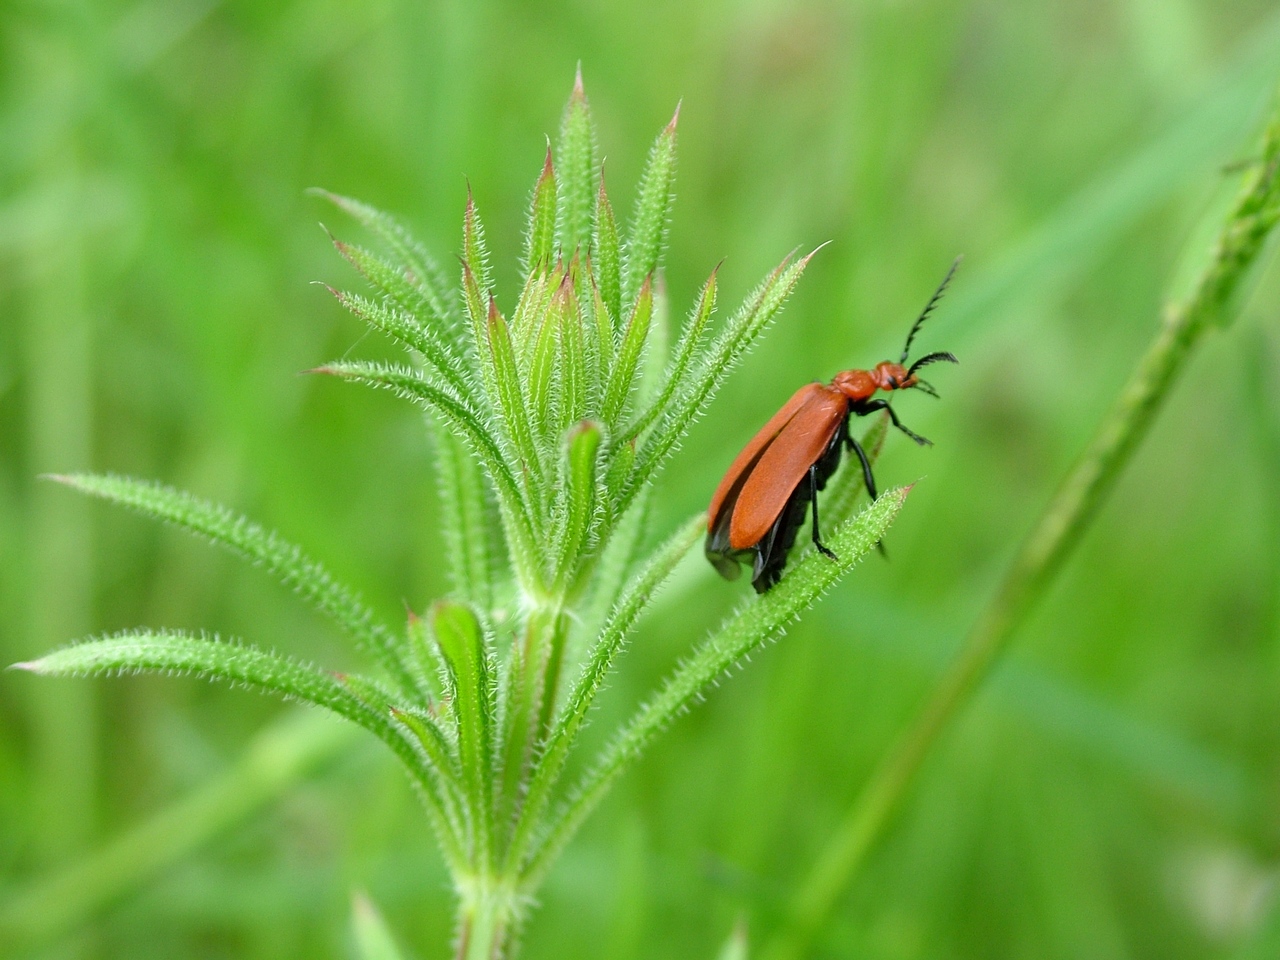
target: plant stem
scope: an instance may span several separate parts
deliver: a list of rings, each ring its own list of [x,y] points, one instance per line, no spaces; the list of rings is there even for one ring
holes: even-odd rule
[[[501,960],[506,956],[517,915],[517,902],[511,886],[494,877],[484,876],[475,880],[463,890],[458,910],[458,933],[455,960]]]
[[[1265,133],[1261,160],[1248,176],[1245,189],[1227,219],[1210,262],[1186,302],[1167,309],[1161,328],[1086,450],[1019,551],[994,596],[970,632],[956,658],[919,715],[876,770],[802,884],[791,906],[789,925],[764,954],[769,960],[789,960],[802,956],[899,807],[932,745],[985,679],[1026,614],[1043,595],[1139,445],[1194,349],[1208,329],[1229,319],[1234,295],[1280,215],[1280,109],[1276,108]]]

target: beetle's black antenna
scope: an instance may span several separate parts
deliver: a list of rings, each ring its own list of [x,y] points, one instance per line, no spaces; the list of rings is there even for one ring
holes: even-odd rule
[[[908,376],[912,375],[917,370],[932,363],[943,361],[954,363],[958,363],[958,359],[951,352],[939,351],[924,356],[915,361],[908,370]]]
[[[912,342],[922,325],[929,317],[948,286],[963,257],[957,257],[953,262],[945,277],[910,330],[899,363],[906,364]]]
[[[928,382],[922,379],[917,379],[917,381],[914,385],[914,388],[935,398],[939,398],[940,396],[932,385]]]

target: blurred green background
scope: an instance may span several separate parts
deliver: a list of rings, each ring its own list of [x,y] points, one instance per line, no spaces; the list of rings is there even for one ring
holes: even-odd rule
[[[918,705],[1156,326],[1160,300],[1190,269],[1235,181],[1222,167],[1243,159],[1280,69],[1280,10],[1265,0],[919,0],[564,3],[142,0],[93,4],[7,0],[0,4],[0,661],[13,662],[85,634],[142,625],[216,629],[339,668],[350,656],[328,628],[258,573],[184,536],[36,481],[38,473],[98,468],[157,478],[240,508],[303,544],[394,620],[443,591],[429,449],[418,415],[394,399],[295,374],[342,353],[384,350],[310,280],[356,284],[315,223],[359,234],[303,190],[318,184],[399,212],[447,263],[458,248],[466,176],[485,215],[506,303],[530,188],[581,58],[616,206],[626,212],[645,149],[681,97],[681,167],[667,278],[677,319],[720,258],[723,297],[736,299],[789,248],[830,240],[762,350],[732,377],[662,479],[654,532],[703,507],[725,464],[797,385],[891,353],[956,252],[968,257],[923,346],[962,355],[933,378],[945,399],[903,398],[903,418],[938,444],[922,451],[895,435],[877,471],[883,486],[923,478],[889,539],[891,562],[869,562],[703,707],[677,724],[596,814],[553,873],[525,942],[528,958],[711,958],[740,915],[760,941],[865,777]],[[819,956],[884,958],[1277,957],[1280,945],[1280,276],[1265,270],[1232,330],[1210,340],[1085,542],[977,703],[943,739],[901,816],[821,937]],[[180,812],[160,848],[209,823],[228,826],[75,925],[58,919],[89,887],[60,889],[20,919],[55,932],[47,958],[320,958],[349,956],[349,893],[366,888],[416,957],[445,956],[452,906],[446,877],[404,774],[371,740],[307,720],[313,757],[292,771],[259,739],[294,708],[190,679],[54,680],[0,674],[0,911],[54,871],[201,789],[205,806]],[[744,591],[691,565],[630,650],[603,708],[612,717],[630,707]],[[133,846],[94,877],[109,888],[139,855]],[[252,743],[265,774],[235,770]]]

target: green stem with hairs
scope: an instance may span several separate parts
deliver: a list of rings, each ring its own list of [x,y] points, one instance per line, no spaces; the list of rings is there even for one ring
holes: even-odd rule
[[[763,955],[770,960],[791,960],[802,957],[899,808],[931,747],[988,676],[1024,618],[1044,594],[1133,455],[1205,332],[1229,322],[1235,314],[1236,294],[1280,216],[1280,106],[1278,102],[1264,134],[1260,161],[1247,173],[1245,187],[1226,220],[1209,263],[1186,301],[1168,308],[1159,331],[1085,451],[1022,546],[996,592],[967,637],[959,653],[919,715],[876,770],[800,886],[791,906],[787,925]]]

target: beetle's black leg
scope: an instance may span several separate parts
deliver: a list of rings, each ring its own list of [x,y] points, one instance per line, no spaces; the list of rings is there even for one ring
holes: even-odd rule
[[[874,502],[878,497],[876,486],[870,462],[865,452],[857,440],[850,435],[846,438],[850,448],[856,455],[861,465],[865,485],[870,498]]]
[[[812,539],[815,546],[822,554],[832,560],[838,560],[837,556],[821,542],[818,509],[818,493],[816,476],[817,470],[816,464],[809,468],[809,478],[812,514]]]
[[[846,435],[846,441],[848,446],[857,456],[861,464],[865,483],[870,499],[874,502],[878,497],[870,463],[861,445],[850,435]],[[876,548],[881,555],[887,560],[887,551],[882,541],[877,541]]]
[[[889,415],[895,427],[909,436],[919,445],[932,445],[932,441],[914,432],[901,423],[891,405],[883,399],[878,399],[867,402],[861,406],[858,412],[863,416],[877,410],[885,410]]]

